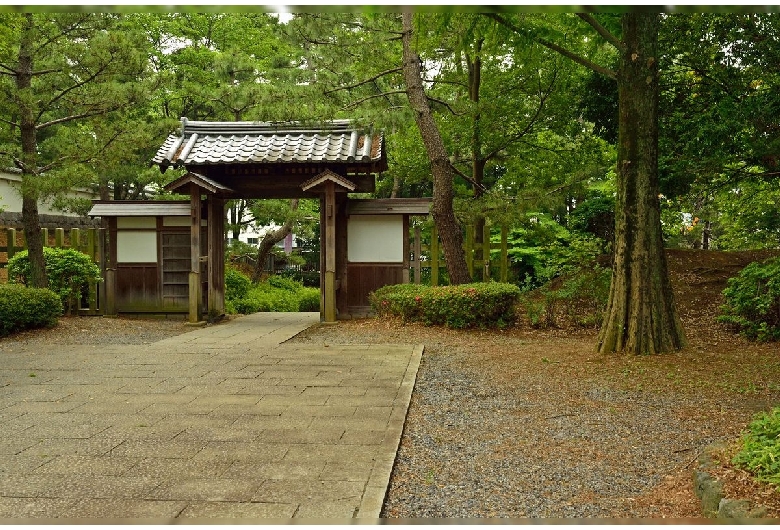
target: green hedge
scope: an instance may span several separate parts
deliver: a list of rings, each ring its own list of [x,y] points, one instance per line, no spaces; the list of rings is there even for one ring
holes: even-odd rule
[[[51,290],[25,287],[21,285],[9,284],[0,286],[0,336],[4,336],[14,332],[32,328],[49,327],[56,325],[58,317],[63,313],[63,307],[59,296]]]
[[[417,321],[429,325],[442,325],[453,328],[494,327],[504,327],[515,323],[516,317],[516,307],[521,291],[516,285],[491,282],[449,286],[430,287],[421,285],[407,284],[386,286],[376,290],[369,297],[372,308],[378,316],[390,315],[400,317],[405,321]]]
[[[727,287],[723,292],[726,302],[721,308],[721,314],[717,320],[731,325],[749,338],[764,341],[780,340],[780,258],[773,258],[763,262],[754,262],[747,266],[735,277],[728,279]]]

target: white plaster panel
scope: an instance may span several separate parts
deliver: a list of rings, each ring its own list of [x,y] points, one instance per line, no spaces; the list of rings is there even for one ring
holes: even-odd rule
[[[157,231],[117,231],[117,263],[137,263],[157,262]]]
[[[403,215],[351,215],[348,220],[347,234],[348,254],[348,261],[354,263],[378,262],[385,263],[398,263],[403,262],[404,237],[403,228]]]

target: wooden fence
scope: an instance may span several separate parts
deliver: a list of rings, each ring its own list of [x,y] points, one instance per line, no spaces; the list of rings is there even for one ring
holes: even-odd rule
[[[106,258],[105,229],[101,228],[80,229],[76,228],[70,229],[67,234],[65,230],[61,228],[50,230],[42,227],[42,238],[46,246],[58,248],[71,248],[79,251],[89,256],[100,268],[102,273],[105,273]],[[0,277],[0,282],[4,283],[8,281],[6,268],[8,261],[17,253],[26,249],[26,242],[23,232],[12,229],[5,229],[5,244],[0,246],[0,271],[4,273]],[[102,287],[102,283],[90,282],[87,293],[79,302],[78,310],[80,314],[93,315],[102,314],[105,303],[105,291]]]
[[[481,244],[475,244],[475,227],[470,225],[466,227],[466,235],[464,245],[465,256],[469,272],[473,279],[477,274],[486,282],[493,280],[506,282],[508,278],[508,227],[494,227],[486,224],[483,229],[482,240]],[[430,275],[430,285],[437,286],[440,282],[440,271],[446,264],[441,254],[441,247],[436,227],[432,225],[430,243],[425,245],[422,240],[420,227],[415,227],[412,242],[412,251],[415,257],[412,262],[413,282],[420,283],[423,273],[423,269],[429,269]],[[496,229],[500,231],[500,243],[491,243],[491,232]],[[498,250],[497,262],[492,261],[492,250]],[[496,265],[498,270],[494,274],[492,270]],[[423,260],[418,259],[421,257],[428,258]],[[477,259],[475,255],[483,256]]]

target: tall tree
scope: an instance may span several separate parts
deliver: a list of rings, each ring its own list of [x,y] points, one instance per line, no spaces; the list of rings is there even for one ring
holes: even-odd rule
[[[104,116],[137,101],[143,93],[134,83],[141,78],[146,66],[144,54],[145,42],[138,35],[118,29],[120,17],[108,14],[72,13],[3,14],[3,32],[0,48],[0,111],[0,120],[9,127],[3,135],[2,155],[22,171],[23,225],[29,248],[31,267],[31,285],[41,287],[47,285],[37,201],[56,186],[63,172],[84,161],[83,154],[73,153],[68,128],[98,116]]]
[[[433,201],[431,211],[439,233],[447,265],[450,282],[454,284],[470,283],[471,279],[462,249],[463,233],[453,210],[454,188],[453,190],[454,172],[438,127],[435,121],[424,89],[420,56],[412,49],[413,28],[411,11],[405,11],[402,16],[403,38],[403,74],[410,105],[412,109],[426,149],[430,163],[433,182]]]
[[[590,14],[578,14],[579,18],[586,22],[603,40],[616,49],[619,55],[619,64],[616,72],[587,59],[543,37],[533,36],[534,40],[617,82],[619,98],[616,222],[612,281],[608,306],[598,339],[598,352],[628,352],[638,354],[653,354],[677,350],[685,345],[685,335],[675,307],[673,294],[668,274],[661,230],[658,190],[658,40],[660,17],[658,13],[630,12],[621,15],[621,37],[617,36]],[[526,37],[531,33],[505,16],[489,15],[505,26]]]

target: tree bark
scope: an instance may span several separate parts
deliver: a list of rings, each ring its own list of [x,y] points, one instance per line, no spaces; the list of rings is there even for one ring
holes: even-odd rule
[[[28,13],[25,17],[21,33],[16,80],[18,110],[20,114],[20,137],[22,149],[21,161],[22,177],[22,220],[30,264],[30,277],[27,284],[32,287],[43,288],[48,287],[48,283],[43,252],[44,243],[42,239],[38,205],[39,193],[34,179],[38,177],[37,164],[37,144],[35,116],[31,94],[33,71],[33,58],[35,25],[32,14]]]
[[[462,229],[455,216],[453,207],[454,191],[454,172],[450,164],[442,138],[434,119],[422,83],[421,60],[411,47],[412,31],[412,13],[407,10],[402,14],[403,28],[403,73],[407,94],[430,161],[433,180],[433,198],[431,212],[440,236],[442,248],[444,253],[450,284],[460,284],[472,282],[464,255]]]
[[[263,271],[263,265],[274,246],[292,232],[294,221],[294,213],[298,210],[299,199],[291,199],[291,213],[280,228],[276,230],[267,232],[264,236],[259,245],[256,264],[252,279],[253,282],[259,282]]]
[[[598,352],[624,352],[638,354],[655,354],[681,349],[685,344],[684,331],[676,311],[662,238],[658,192],[658,76],[657,43],[660,18],[657,13],[629,13],[622,16],[624,48],[618,74],[619,104],[619,136],[617,170],[616,226],[612,281],[608,305],[598,340]]]

